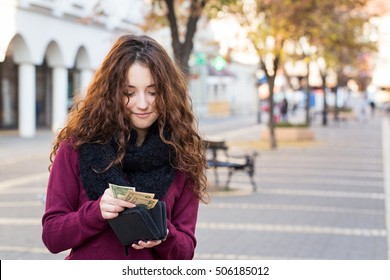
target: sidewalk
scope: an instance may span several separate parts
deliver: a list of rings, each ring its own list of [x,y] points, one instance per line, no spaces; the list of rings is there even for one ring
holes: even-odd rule
[[[340,124],[330,123],[328,127],[312,126],[317,139],[313,145],[281,147],[276,150],[260,149],[256,167],[257,193],[252,193],[247,174],[233,174],[231,185],[232,191],[214,193],[210,204],[201,204],[198,221],[196,259],[387,259],[387,239],[385,201],[380,118],[364,123],[351,122]],[[64,259],[65,253],[52,255],[42,245],[40,220],[44,210],[43,199],[48,174],[47,169],[52,136],[50,132],[40,131],[35,139],[22,139],[16,135],[0,135],[0,233],[2,237],[0,243],[0,259]],[[258,138],[263,125],[256,124],[256,119],[249,116],[242,118],[232,118],[209,121],[201,119],[201,130],[206,136],[230,140],[252,140]],[[248,149],[241,146],[232,148],[239,150]],[[221,171],[221,181],[225,177]]]
[[[330,122],[328,127],[313,125],[317,141],[311,145],[280,148],[274,151],[261,150],[256,164],[256,179],[259,191],[255,194],[250,192],[249,181],[245,173],[233,175],[231,192],[215,194],[210,204],[201,206],[197,234],[199,243],[196,258],[203,259],[387,259],[387,239],[385,201],[382,156],[381,119],[361,123],[353,121],[337,124]]]

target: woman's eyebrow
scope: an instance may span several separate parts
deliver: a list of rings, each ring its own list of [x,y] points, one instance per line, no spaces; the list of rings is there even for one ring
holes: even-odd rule
[[[155,84],[151,84],[151,85],[146,86],[146,88],[155,87],[156,85]],[[136,88],[136,87],[130,84],[127,86],[130,88]]]

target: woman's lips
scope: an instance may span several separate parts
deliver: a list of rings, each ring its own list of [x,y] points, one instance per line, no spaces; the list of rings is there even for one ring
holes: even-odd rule
[[[134,113],[135,116],[141,119],[145,119],[149,117],[151,113]]]

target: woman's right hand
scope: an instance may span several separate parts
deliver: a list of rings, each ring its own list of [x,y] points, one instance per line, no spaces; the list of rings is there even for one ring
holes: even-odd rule
[[[132,208],[136,206],[136,205],[121,199],[119,199],[114,197],[111,189],[107,188],[102,196],[99,204],[102,217],[107,220],[112,219],[118,216],[120,212],[121,212],[126,208]]]

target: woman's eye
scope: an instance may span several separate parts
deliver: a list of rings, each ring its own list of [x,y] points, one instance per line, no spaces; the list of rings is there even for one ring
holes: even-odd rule
[[[136,93],[132,92],[129,92],[127,93],[126,94],[127,97],[131,97]]]
[[[158,94],[155,92],[148,92],[150,95],[155,96]]]

